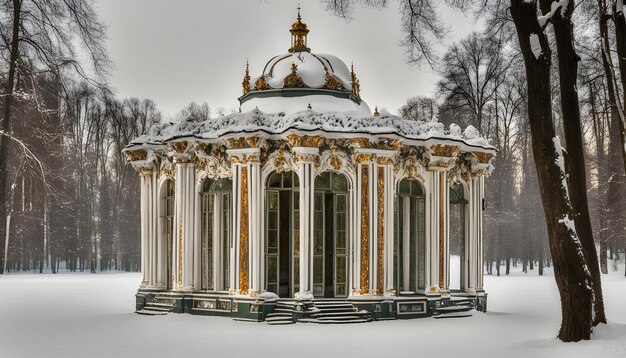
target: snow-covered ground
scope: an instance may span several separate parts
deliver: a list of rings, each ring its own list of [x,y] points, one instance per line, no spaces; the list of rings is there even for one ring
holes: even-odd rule
[[[553,277],[528,275],[515,271],[508,277],[485,276],[485,283],[489,296],[489,313],[477,313],[469,318],[437,320],[432,318],[378,322],[352,325],[328,325],[300,324],[285,326],[269,326],[263,323],[238,322],[227,318],[172,314],[165,316],[144,316],[133,314],[134,295],[140,280],[139,274],[24,274],[0,276],[0,357],[200,357],[283,357],[380,357],[402,355],[414,357],[463,355],[469,357],[626,357],[626,281],[622,268],[603,277],[606,306],[610,324],[597,328],[591,341],[571,344],[561,343],[555,339],[559,325],[559,299]]]

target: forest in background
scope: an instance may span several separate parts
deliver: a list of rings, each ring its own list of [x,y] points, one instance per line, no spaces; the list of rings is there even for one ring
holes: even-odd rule
[[[130,139],[147,131],[151,125],[163,119],[154,102],[148,99],[117,99],[103,75],[98,82],[76,70],[72,74],[58,69],[64,57],[48,48],[49,55],[58,55],[56,64],[40,60],[41,52],[23,49],[14,83],[14,98],[12,136],[10,147],[7,176],[9,190],[6,200],[11,217],[6,266],[8,271],[37,270],[139,270],[139,180],[120,151]],[[487,274],[507,274],[511,266],[522,265],[524,271],[537,269],[540,275],[550,260],[546,228],[533,158],[527,107],[527,93],[523,60],[512,27],[488,27],[485,33],[473,33],[449,46],[434,69],[441,77],[434,97],[412,97],[399,111],[405,118],[475,126],[499,150],[494,164],[496,169],[486,183],[485,220],[485,269]],[[613,49],[615,41],[605,22],[605,32],[581,28],[577,37],[581,62],[578,80],[584,133],[589,203],[595,238],[598,243],[602,273],[612,268],[609,262],[624,250],[624,168],[620,159],[619,98],[622,88],[610,75],[615,72],[600,49],[604,39]],[[192,103],[176,115],[177,119],[192,115],[199,120],[209,119],[213,113],[207,104]],[[560,133],[562,129],[557,77],[553,75],[554,121]],[[599,9],[596,3],[577,13],[581,21],[596,18]],[[6,41],[0,48],[4,62],[3,83],[8,81],[9,46]],[[6,0],[2,5],[3,17],[7,17],[11,8]],[[5,22],[1,31],[10,32],[10,22]],[[614,50],[608,59],[617,62]],[[98,61],[106,61],[106,55],[101,53]],[[504,9],[492,8],[495,15]],[[213,114],[224,114],[223,108]]]

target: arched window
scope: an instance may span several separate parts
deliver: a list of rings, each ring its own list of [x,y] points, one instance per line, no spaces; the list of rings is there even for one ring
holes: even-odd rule
[[[229,253],[231,237],[232,203],[232,183],[230,179],[225,178],[216,181],[205,179],[202,186],[201,201],[201,290],[227,290],[229,286]]]
[[[394,231],[395,235],[394,252],[394,274],[400,294],[413,294],[421,290],[425,290],[426,248],[425,227],[425,193],[421,184],[416,180],[403,179],[399,184],[395,208],[395,219],[396,223]]]
[[[464,198],[464,194],[463,185],[450,186],[449,193],[449,273],[450,277],[449,284],[450,291],[463,291],[465,288],[465,275],[467,271],[466,267],[465,242],[465,214],[467,201]]]
[[[281,173],[273,172],[267,180],[265,210],[266,229],[265,242],[265,289],[270,292],[274,292],[281,297],[288,297],[299,291],[299,182],[297,174],[291,171]]]
[[[314,191],[313,268],[313,294],[317,297],[346,297],[348,293],[348,192],[348,180],[344,175],[332,172],[324,172],[315,177]]]

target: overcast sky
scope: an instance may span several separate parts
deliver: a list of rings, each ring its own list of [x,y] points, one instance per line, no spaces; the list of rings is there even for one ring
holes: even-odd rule
[[[289,27],[295,21],[297,3],[302,2],[302,16],[309,29],[308,44],[314,53],[324,53],[336,55],[349,65],[352,60],[361,83],[361,96],[372,107],[377,106],[395,113],[408,97],[419,95],[432,95],[437,77],[427,65],[417,68],[409,68],[405,62],[404,49],[398,45],[401,37],[397,1],[391,1],[389,8],[382,10],[358,8],[350,22],[330,15],[319,1],[263,0],[213,1],[201,0],[98,0],[98,7],[102,21],[110,28],[108,46],[114,65],[111,81],[120,98],[130,97],[149,98],[155,101],[159,108],[168,119],[191,101],[208,102],[212,108],[223,107],[228,111],[238,109],[237,97],[241,95],[241,86],[246,58],[250,61],[251,76],[259,75],[266,62],[275,55],[286,53],[290,45]],[[451,32],[450,40],[461,37],[476,28],[473,20],[453,11],[442,9]]]

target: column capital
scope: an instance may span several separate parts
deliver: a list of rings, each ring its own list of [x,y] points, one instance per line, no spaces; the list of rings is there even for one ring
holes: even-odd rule
[[[305,163],[316,163],[320,156],[319,152],[319,148],[315,147],[305,147],[300,146],[296,147],[292,147],[292,151],[296,154],[296,164]]]

